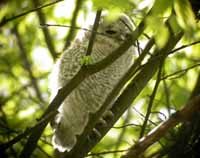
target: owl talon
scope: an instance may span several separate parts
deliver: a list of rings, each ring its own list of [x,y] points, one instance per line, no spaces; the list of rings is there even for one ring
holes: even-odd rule
[[[90,133],[88,137],[89,141],[95,140],[100,138],[101,137],[101,133],[97,130],[94,128],[91,133]]]
[[[109,110],[105,112],[103,116],[104,120],[107,122],[108,122],[114,118],[114,115],[112,111]]]
[[[99,118],[101,119],[97,122],[96,127],[99,128],[106,127],[107,126],[107,122],[102,118]]]

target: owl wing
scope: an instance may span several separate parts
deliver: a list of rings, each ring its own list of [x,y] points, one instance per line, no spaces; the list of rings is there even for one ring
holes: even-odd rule
[[[80,40],[77,39],[71,46],[71,47],[64,52],[62,54],[61,58],[59,58],[56,62],[50,75],[49,76],[49,88],[51,93],[50,100],[51,102],[56,95],[59,89],[61,88],[71,80],[77,73],[80,70],[81,66],[81,61],[84,56],[84,55],[86,52],[86,51]]]
[[[86,52],[86,48],[83,41],[76,40],[71,46],[71,47],[64,52],[63,53],[61,57],[56,63],[51,74],[50,75],[50,85],[49,87],[51,91],[51,100],[54,98],[57,93],[58,89],[63,87],[64,86],[77,74],[81,67],[81,61],[83,58]],[[72,110],[70,109],[66,110],[66,109],[74,106],[68,105],[69,104],[67,100],[65,100],[59,108],[58,111],[59,112],[51,123],[52,129],[53,127],[54,135],[52,141],[54,148],[59,148],[60,151],[65,151],[67,147],[68,148],[72,148],[72,146],[76,140],[75,141],[75,136],[73,136],[74,127],[70,124],[74,121],[69,119],[70,118],[72,119],[70,111],[75,111],[78,113],[81,113],[76,111],[79,110],[80,109]],[[64,137],[63,134],[66,136],[71,136],[70,140],[69,137]]]

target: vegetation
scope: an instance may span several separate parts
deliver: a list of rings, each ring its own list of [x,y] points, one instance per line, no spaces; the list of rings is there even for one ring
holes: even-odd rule
[[[137,56],[134,60],[134,64],[115,89],[114,96],[125,85],[126,85],[113,105],[111,110],[115,114],[106,127],[96,126],[102,137],[95,137],[89,142],[83,141],[85,136],[92,133],[87,130],[80,137],[76,146],[70,153],[66,153],[66,157],[80,158],[85,156],[92,157],[118,157],[129,158],[133,157],[158,158],[199,158],[200,142],[200,99],[199,95],[200,85],[200,58],[199,53],[200,47],[199,14],[200,2],[196,0],[157,0],[153,1],[137,0],[117,0],[113,1],[107,0],[83,0],[59,0],[55,1],[23,0],[14,0],[8,1],[2,0],[0,4],[0,108],[0,157],[5,158],[53,157],[53,149],[51,143],[52,131],[49,124],[63,100],[85,77],[86,71],[88,75],[96,72],[105,67],[118,57],[116,54],[122,53],[134,44]],[[48,76],[56,60],[63,51],[68,48],[79,30],[85,30],[85,21],[95,22],[95,15],[99,16],[102,9],[111,12],[111,18],[120,12],[126,13],[132,20],[135,26],[133,34],[112,56],[97,64],[92,64],[87,56],[88,61],[82,72],[77,75],[70,83],[61,89],[50,104],[48,85]],[[96,115],[91,117],[88,129],[92,128]]]

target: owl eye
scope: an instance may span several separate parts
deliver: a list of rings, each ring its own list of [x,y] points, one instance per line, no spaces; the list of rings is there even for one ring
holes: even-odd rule
[[[112,35],[117,33],[117,31],[111,30],[106,30],[105,32],[108,34]]]

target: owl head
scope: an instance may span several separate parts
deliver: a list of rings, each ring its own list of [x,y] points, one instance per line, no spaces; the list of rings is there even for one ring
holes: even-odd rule
[[[127,38],[131,36],[133,33],[133,25],[129,17],[124,14],[119,14],[115,16],[117,17],[111,18],[110,19],[109,14],[103,14],[105,15],[101,16],[99,24],[97,31],[96,36],[92,50],[93,50],[92,55],[93,55],[95,59],[94,61],[98,61],[102,59],[115,50],[124,42],[125,42]],[[83,42],[85,47],[89,46],[88,45],[89,40],[91,36],[91,31],[87,31],[82,41]],[[92,30],[92,26],[90,26],[90,30]]]
[[[122,14],[118,14],[114,17],[110,18],[109,14],[108,13],[104,13],[101,17],[99,24],[99,26],[97,32],[97,39],[95,40],[105,40],[107,43],[107,39],[109,41],[115,42],[119,44],[126,40],[128,36],[132,34],[133,30],[133,25],[130,19],[127,15],[120,13]],[[91,32],[85,32],[85,38],[88,39],[90,38],[91,34]],[[89,27],[91,31],[92,29],[92,25]]]
[[[114,39],[118,41],[122,41],[126,40],[127,37],[132,34],[133,30],[133,25],[129,17],[124,14],[118,14],[120,15],[115,15],[117,16],[111,19],[108,15],[103,15],[101,18],[100,23],[98,29],[98,33],[99,33],[109,38],[110,38]]]

